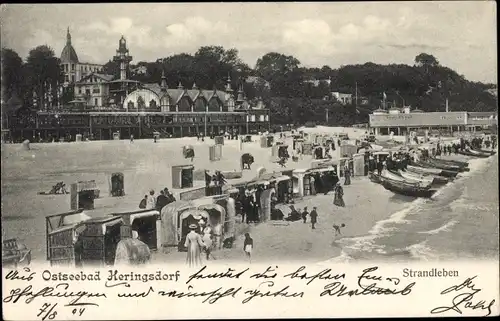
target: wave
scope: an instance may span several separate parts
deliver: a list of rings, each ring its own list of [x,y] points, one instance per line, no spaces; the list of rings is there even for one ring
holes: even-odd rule
[[[434,252],[428,245],[427,240],[424,241],[416,244],[414,244],[409,246],[404,249],[409,252],[412,258],[419,260],[428,261],[433,261],[437,259],[438,257],[437,253]]]
[[[444,231],[449,231],[449,227],[450,228],[459,222],[453,220],[451,221],[450,221],[444,225],[438,228],[433,230],[427,231],[417,232],[420,234],[425,234],[432,235],[437,234]]]
[[[420,260],[435,260],[439,258],[437,252],[428,246],[427,239],[419,243],[409,245],[405,244],[398,249],[387,247],[387,242],[379,239],[390,237],[397,232],[399,225],[420,221],[409,233],[421,236],[416,239],[422,239],[423,235],[429,236],[449,231],[452,227],[459,223],[459,219],[449,219],[447,223],[435,229],[429,230],[428,219],[442,218],[440,213],[437,218],[434,213],[451,212],[460,209],[491,211],[493,207],[497,209],[499,204],[491,203],[480,203],[467,200],[467,184],[471,178],[489,169],[491,161],[491,157],[487,159],[471,159],[469,163],[470,172],[461,173],[457,179],[442,187],[430,199],[419,198],[408,204],[406,208],[394,213],[387,218],[376,222],[366,235],[342,238],[336,241],[343,248],[340,256],[327,262],[346,262],[350,260],[357,260],[367,255],[371,258],[373,255],[386,257],[391,256],[400,256],[409,257]]]
[[[352,261],[354,259],[348,255],[344,250],[342,250],[340,255],[330,259],[320,262],[318,263],[320,264],[343,263],[348,263]]]

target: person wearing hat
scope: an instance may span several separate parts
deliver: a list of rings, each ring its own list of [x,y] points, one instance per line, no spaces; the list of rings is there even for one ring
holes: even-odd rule
[[[187,249],[187,254],[186,263],[191,267],[196,267],[201,265],[201,249],[205,247],[202,238],[196,231],[198,228],[198,224],[190,224],[189,226],[190,232],[187,234],[185,243],[184,245]]]
[[[199,227],[200,229],[199,228],[200,233],[203,233],[205,226],[205,222],[202,217],[198,222]]]

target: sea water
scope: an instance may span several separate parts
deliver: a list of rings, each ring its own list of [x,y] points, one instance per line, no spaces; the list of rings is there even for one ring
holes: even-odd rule
[[[471,259],[493,259],[498,260],[499,250],[498,155],[484,159],[473,159],[469,161],[470,172],[462,173],[452,182],[443,187],[430,199],[419,198],[409,203],[406,208],[375,224],[367,235],[351,238],[344,238],[337,241],[342,246],[342,252],[340,256],[333,258],[328,262],[346,262],[370,260],[385,261],[401,261],[416,260],[425,261]]]

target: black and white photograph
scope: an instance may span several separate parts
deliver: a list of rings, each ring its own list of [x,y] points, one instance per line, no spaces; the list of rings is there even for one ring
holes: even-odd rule
[[[240,318],[239,304],[253,313],[247,317],[422,316],[499,315],[499,250],[497,36],[496,3],[491,1],[400,2],[132,3],[54,4],[3,4],[0,8],[1,34],[1,197],[3,309],[11,319],[140,319],[197,317],[201,311],[174,315],[154,310],[110,313],[101,302],[112,295],[77,294],[80,301],[55,301],[45,286],[72,296],[70,280],[92,280],[93,271],[102,271],[99,291],[126,291],[152,307],[177,302],[191,308],[235,309],[223,316]],[[358,316],[352,310],[323,311],[330,301],[315,301],[333,295],[354,301],[359,293],[368,305]],[[425,287],[434,282],[432,293],[445,300],[384,313],[382,299],[410,305],[426,299]],[[246,275],[273,283],[275,290],[237,289]],[[162,286],[175,283],[193,298],[172,294],[158,302]],[[195,293],[206,280],[231,288]],[[158,266],[165,269],[146,283],[135,271],[156,271]],[[457,262],[475,263],[478,268],[461,270]],[[480,270],[481,261],[491,265],[496,274]],[[295,315],[284,311],[303,305],[309,307]],[[271,308],[270,297],[279,298],[280,309]],[[332,282],[352,275],[350,285]],[[311,281],[323,290],[309,295]],[[119,306],[131,301],[112,294]],[[382,274],[386,267],[399,275]],[[260,302],[270,305],[257,313]],[[465,299],[458,291],[471,289]],[[60,270],[71,275],[63,281]]]

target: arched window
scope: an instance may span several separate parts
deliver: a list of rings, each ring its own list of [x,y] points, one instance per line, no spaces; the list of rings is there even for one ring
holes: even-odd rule
[[[153,109],[157,108],[157,105],[155,100],[154,99],[151,99],[150,103],[149,101],[149,108]]]
[[[134,109],[134,102],[133,101],[129,101],[127,105],[127,108],[130,109]]]
[[[206,100],[202,97],[198,97],[195,102],[194,111],[201,112],[205,112],[206,110]]]
[[[191,103],[188,97],[184,97],[179,101],[178,106],[178,111],[181,112],[190,112],[191,110]]]
[[[222,103],[217,97],[213,97],[209,102],[208,109],[209,112],[219,112],[221,109]]]

